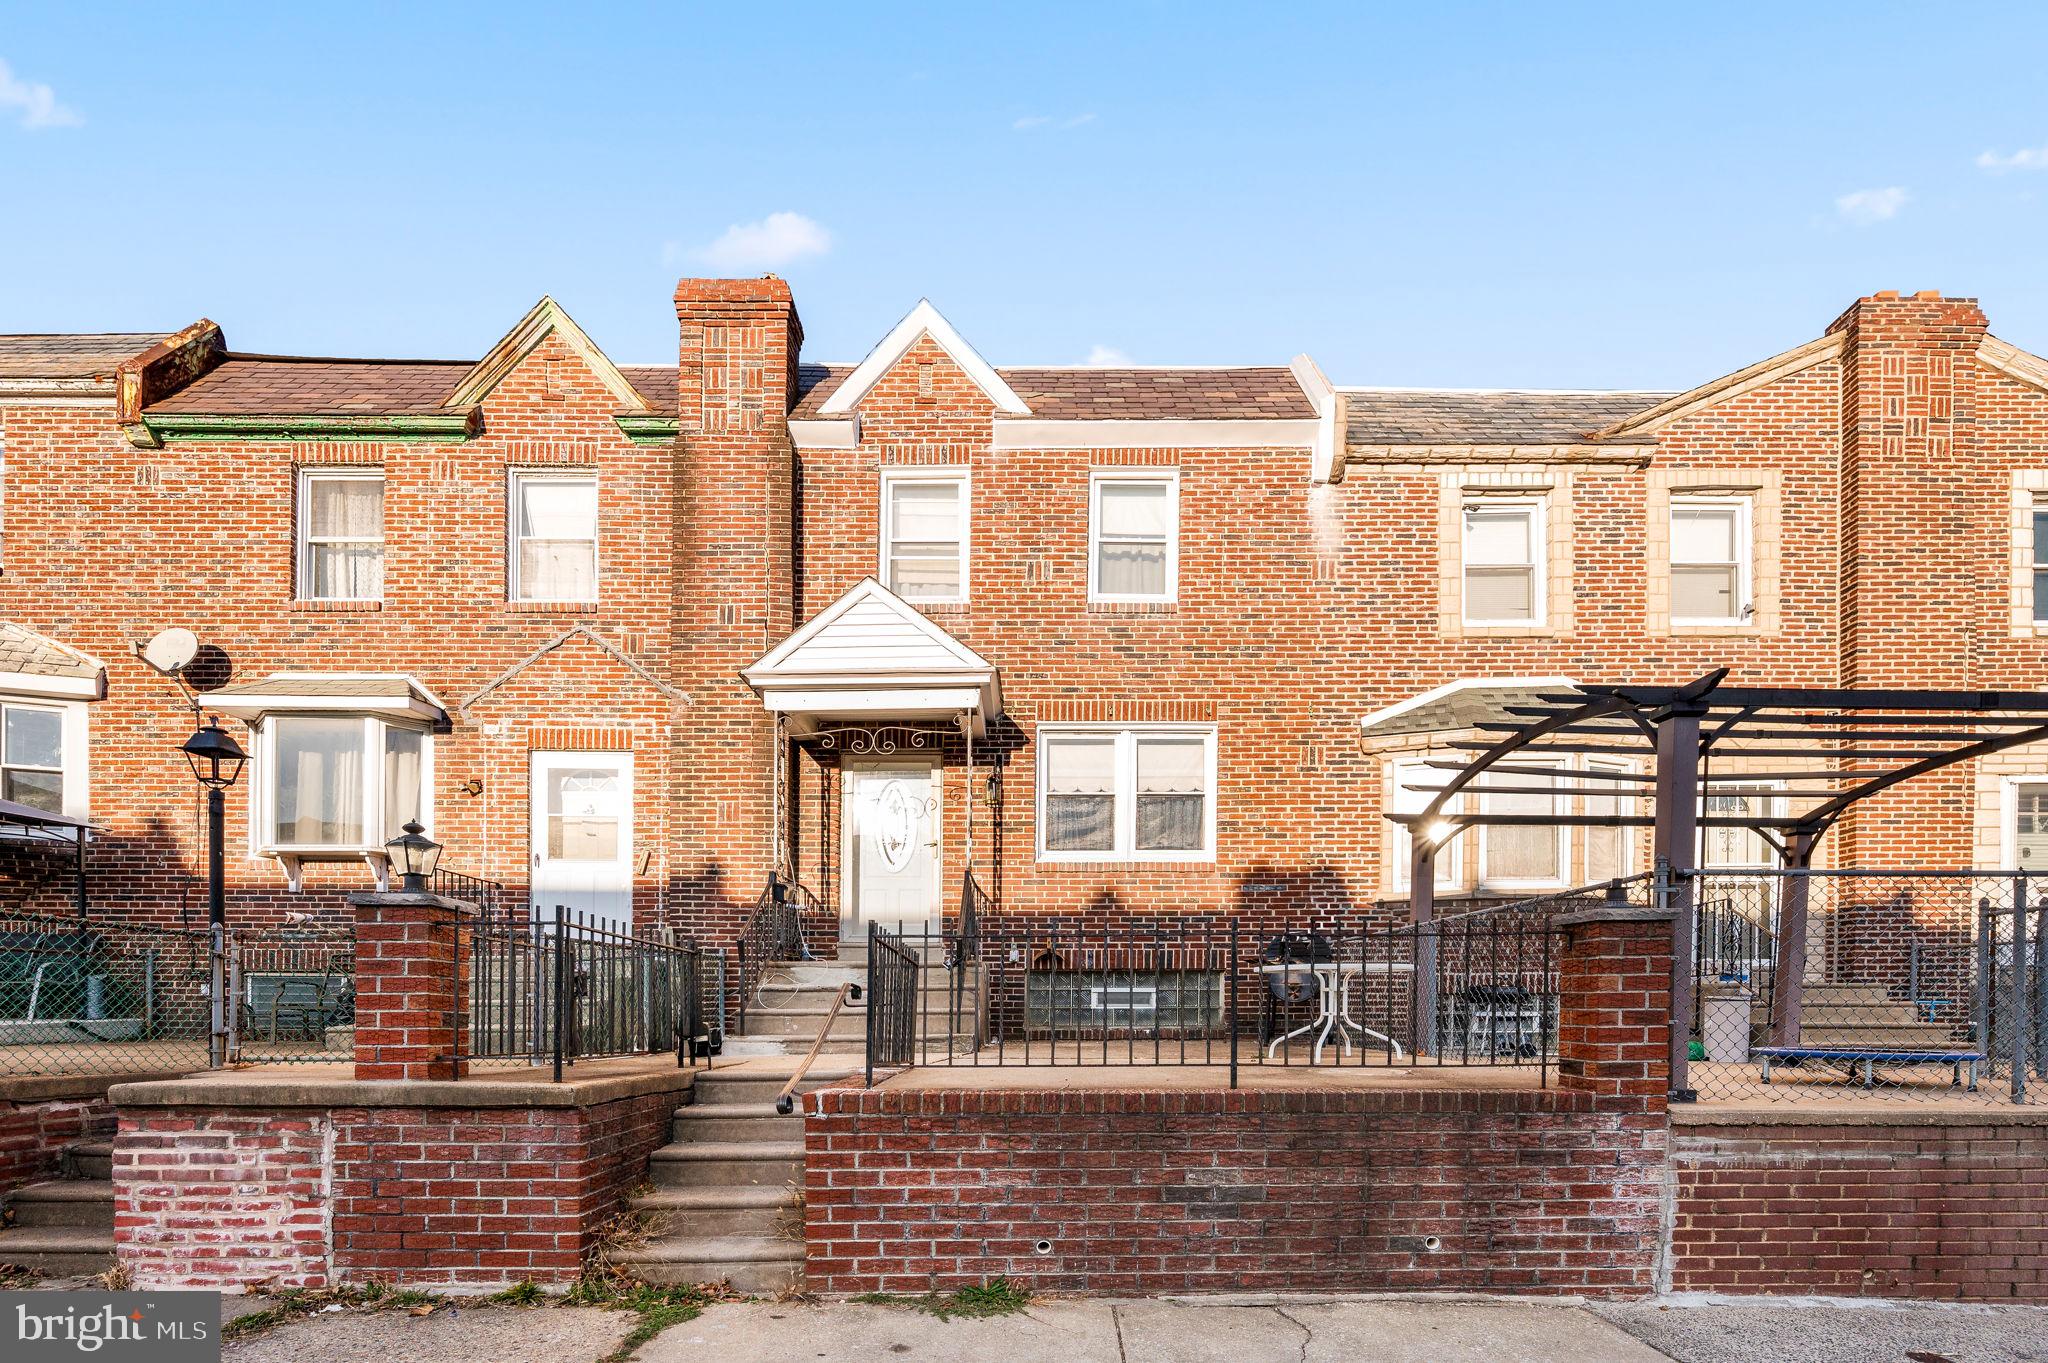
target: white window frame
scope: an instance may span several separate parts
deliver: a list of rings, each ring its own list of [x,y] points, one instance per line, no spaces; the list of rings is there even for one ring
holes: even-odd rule
[[[89,818],[89,708],[87,703],[49,699],[38,696],[0,693],[0,758],[4,758],[4,709],[29,709],[55,713],[60,717],[60,765],[56,769],[22,766],[22,770],[56,770],[63,784],[63,807],[60,812],[64,817],[82,820]],[[68,839],[75,837],[76,829],[50,828],[30,833],[17,829],[0,830],[0,837],[54,835]]]
[[[1545,625],[1548,620],[1548,514],[1547,499],[1542,496],[1506,496],[1476,495],[1469,492],[1461,497],[1459,504],[1459,584],[1461,617],[1465,625],[1477,627],[1528,627]],[[1531,590],[1531,610],[1529,616],[1517,618],[1484,618],[1473,615],[1471,608],[1470,574],[1473,567],[1468,550],[1467,514],[1475,510],[1493,512],[1508,510],[1526,510],[1530,516]]]
[[[1554,830],[1556,877],[1498,877],[1492,874],[1490,863],[1490,836],[1496,826],[1482,823],[1478,827],[1476,891],[1565,888],[1570,880],[1572,844],[1570,825],[1559,824]],[[1565,816],[1575,790],[1574,773],[1563,759],[1517,758],[1516,765],[1549,767],[1554,771],[1555,790],[1550,797],[1552,817]],[[1491,778],[1490,773],[1477,777],[1479,810],[1483,814],[1491,811],[1493,799],[1483,788]],[[1502,774],[1502,782],[1526,786],[1540,779],[1535,776]],[[1506,798],[1522,800],[1537,798],[1529,795],[1513,795]]]
[[[1092,470],[1090,475],[1088,545],[1087,549],[1088,599],[1092,603],[1174,604],[1178,597],[1180,476],[1177,469],[1141,468]],[[1165,575],[1164,590],[1159,593],[1108,593],[1099,587],[1100,551],[1104,542],[1101,508],[1101,489],[1112,484],[1162,484],[1166,491]]]
[[[970,468],[958,465],[889,467],[881,470],[879,482],[880,502],[878,517],[878,580],[891,592],[900,595],[891,577],[892,546],[895,541],[892,489],[897,483],[956,483],[959,489],[958,592],[951,596],[903,596],[914,605],[967,603],[970,596],[970,573],[972,557],[972,481]]]
[[[381,874],[385,840],[376,834],[384,827],[383,788],[385,728],[405,729],[422,734],[420,823],[430,838],[435,826],[434,789],[435,735],[430,725],[403,722],[384,715],[329,711],[291,711],[266,714],[252,726],[252,746],[249,765],[252,783],[248,804],[250,855],[299,861],[370,859]],[[274,841],[278,765],[276,721],[304,718],[348,718],[360,720],[364,755],[363,770],[362,814],[364,841],[345,844],[289,844]]]
[[[587,468],[521,468],[508,471],[506,487],[506,531],[508,601],[525,604],[594,604],[601,598],[602,584],[601,484],[596,470]],[[520,496],[522,487],[529,482],[586,482],[591,485],[594,505],[591,540],[593,561],[592,590],[588,601],[578,598],[530,596],[525,594],[520,574],[521,546],[525,537],[520,534]]]
[[[1038,750],[1035,805],[1038,861],[1048,863],[1213,862],[1215,858],[1218,794],[1216,725],[1080,723],[1041,727],[1035,736]],[[1199,739],[1203,742],[1205,791],[1202,847],[1191,851],[1143,850],[1136,849],[1136,752],[1139,739]],[[1114,738],[1113,847],[1103,851],[1053,850],[1046,847],[1048,762],[1043,758],[1049,744],[1064,738],[1097,738]]]
[[[1754,831],[1702,826],[1700,869],[1705,872],[1734,872],[1781,869],[1784,863],[1781,855],[1773,849],[1771,843]],[[1773,818],[1785,816],[1787,805],[1784,782],[1774,780],[1743,781],[1740,773],[1730,773],[1731,781],[1703,787],[1699,802],[1699,817],[1705,818],[1709,811],[1707,801],[1711,798],[1737,794],[1761,797],[1760,817]],[[1708,860],[1705,842],[1720,832],[1745,832],[1757,837],[1763,848],[1763,859],[1757,862],[1715,863]]]
[[[1647,791],[1637,783],[1579,776],[1577,780],[1579,791],[1579,813],[1586,815],[1599,815],[1640,813]],[[1633,875],[1640,850],[1640,827],[1625,824],[1617,829],[1604,829],[1584,825],[1584,836],[1576,840],[1582,883],[1596,883],[1590,864],[1592,837],[1595,832],[1618,832],[1621,837],[1621,863],[1614,878],[1621,879]],[[1636,762],[1629,759],[1588,756],[1578,764],[1576,771],[1636,774],[1640,769]],[[1588,805],[1588,797],[1600,797],[1599,805]],[[1603,884],[1610,877],[1600,877]]]
[[[325,481],[374,481],[383,487],[386,499],[384,514],[388,516],[388,484],[384,469],[355,466],[308,466],[299,469],[296,492],[297,502],[295,522],[297,573],[297,599],[304,601],[383,601],[384,570],[388,568],[388,538],[381,530],[384,520],[380,516],[380,533],[376,536],[321,536],[316,540],[311,531],[311,488],[314,483]],[[348,545],[375,544],[380,551],[379,592],[369,596],[326,596],[313,594],[313,550],[316,545]]]
[[[1673,626],[1739,626],[1749,624],[1755,617],[1753,590],[1754,563],[1753,530],[1753,498],[1741,495],[1673,494],[1669,500],[1666,529],[1671,552],[1668,559]],[[1676,613],[1676,577],[1678,569],[1688,566],[1723,566],[1698,560],[1680,560],[1677,556],[1676,518],[1679,512],[1691,509],[1729,509],[1735,511],[1735,610],[1730,616],[1682,617]]]
[[[2038,581],[2038,574],[2048,570],[2048,557],[2044,557],[2042,539],[2036,530],[2036,518],[2048,514],[2048,494],[2037,492],[2032,495],[2027,509],[2028,565],[2028,583],[2032,596],[2031,623],[2038,628],[2048,628],[2048,598],[2048,593],[2043,593],[2032,585]]]
[[[1412,801],[1424,807],[1436,794],[1404,790],[1407,785],[1443,784],[1455,774],[1428,766],[1429,756],[1393,759],[1391,784],[1387,796],[1393,813],[1409,813],[1401,805]],[[1455,892],[1462,887],[1462,858],[1466,830],[1460,828],[1438,847],[1435,860],[1437,890]],[[1414,850],[1413,831],[1409,825],[1389,820],[1392,836],[1389,853],[1392,860],[1392,886],[1403,891],[1411,888]],[[1444,813],[1456,813],[1462,809],[1464,795],[1454,795]]]
[[[2018,870],[2017,831],[2018,797],[2023,787],[2048,787],[2048,771],[2023,773],[2005,776],[2001,780],[1999,864],[1995,869],[2005,871]]]

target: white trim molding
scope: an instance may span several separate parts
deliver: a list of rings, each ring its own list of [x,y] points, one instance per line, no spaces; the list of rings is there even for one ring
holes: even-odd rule
[[[858,447],[860,439],[860,421],[856,412],[850,419],[790,419],[787,424],[792,443],[801,448],[826,449],[852,449]]]
[[[1030,409],[989,363],[981,357],[927,299],[921,299],[839,386],[819,409],[823,416],[841,416],[854,412],[856,405],[921,337],[928,336],[956,363],[1001,412],[1018,416],[1029,415]]]

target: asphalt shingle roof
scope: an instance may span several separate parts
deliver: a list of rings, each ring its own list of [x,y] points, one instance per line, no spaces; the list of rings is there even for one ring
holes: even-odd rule
[[[1156,419],[1203,420],[1312,419],[1317,413],[1290,370],[1284,367],[1202,368],[1055,368],[1021,367],[996,371],[1030,409],[1032,418],[1051,420]],[[849,365],[803,365],[799,377],[800,400],[792,415],[800,419],[818,416],[823,405],[856,366]]]
[[[92,679],[105,670],[99,661],[84,653],[11,621],[0,621],[0,671],[24,673],[34,675]]]
[[[1348,446],[1489,445],[1559,445],[1580,443],[1592,432],[1640,412],[1673,395],[1665,392],[1562,392],[1345,389]],[[1644,435],[1639,443],[1655,439]]]
[[[438,412],[463,377],[475,366],[473,361],[363,360],[240,355],[230,355],[213,370],[147,408],[150,413],[224,415],[423,415]],[[674,414],[677,402],[675,369],[664,366],[627,366],[621,371],[657,414]]]
[[[0,335],[0,378],[76,379],[111,375],[119,364],[164,339],[164,333],[91,333],[87,334],[28,334]]]

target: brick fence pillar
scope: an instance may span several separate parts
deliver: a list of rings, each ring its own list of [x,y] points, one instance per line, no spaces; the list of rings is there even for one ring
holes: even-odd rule
[[[1669,1097],[1673,912],[1619,903],[1560,916],[1555,922],[1567,932],[1559,963],[1558,1071],[1560,1087],[1604,1096],[1639,1098],[1647,1109],[1663,1110]]]
[[[470,909],[468,904],[428,893],[402,892],[350,895],[356,918],[354,1074],[357,1080],[458,1080],[467,1074],[467,964],[460,949],[460,922]]]

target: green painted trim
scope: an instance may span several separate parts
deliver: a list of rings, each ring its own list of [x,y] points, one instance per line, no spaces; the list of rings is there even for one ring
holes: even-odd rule
[[[460,443],[474,436],[477,426],[476,409],[441,414],[421,415],[258,415],[144,414],[143,424],[156,440],[367,440]]]
[[[616,415],[614,420],[622,432],[635,444],[648,445],[659,445],[671,443],[679,433],[679,418],[636,414]]]

